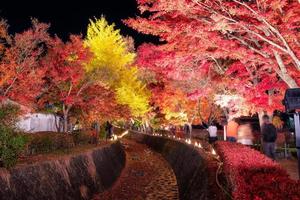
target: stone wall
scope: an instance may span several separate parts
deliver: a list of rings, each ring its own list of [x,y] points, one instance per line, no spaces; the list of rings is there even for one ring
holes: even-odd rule
[[[80,154],[64,156],[56,160],[43,161],[32,164],[20,165],[10,170],[0,169],[0,199],[7,200],[13,200],[17,199],[24,200],[44,200],[48,199],[63,200],[73,200],[90,199],[93,194],[103,191],[112,185],[119,176],[125,164],[125,153],[120,143],[118,142],[109,145],[93,149]]]
[[[217,167],[216,162],[209,156],[203,151],[195,148],[182,142],[162,137],[157,137],[149,135],[134,133],[128,134],[128,138],[133,139],[138,142],[143,143],[147,145],[154,150],[162,154],[171,166],[176,176],[180,195],[180,199],[185,200],[205,200],[224,199],[224,197],[221,193],[215,182],[215,175]]]

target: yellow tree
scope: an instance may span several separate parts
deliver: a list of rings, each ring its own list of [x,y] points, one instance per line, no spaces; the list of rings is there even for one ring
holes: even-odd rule
[[[131,67],[131,68],[124,71],[122,75],[124,76],[122,78],[116,89],[116,96],[119,103],[124,105],[128,105],[131,111],[133,116],[139,116],[145,114],[149,109],[148,103],[149,97],[148,91],[146,90],[145,86],[137,77],[138,69],[135,67]]]
[[[144,85],[138,78],[137,73],[137,69],[134,65],[136,55],[133,51],[131,40],[122,36],[119,30],[116,30],[114,24],[110,25],[103,16],[101,19],[91,20],[89,26],[88,25],[87,37],[85,41],[86,46],[89,47],[94,56],[90,62],[86,66],[86,70],[91,78],[102,83],[115,90],[117,102],[121,104],[126,105],[130,108],[132,115],[137,116],[141,116],[148,111],[148,103],[149,95]]]

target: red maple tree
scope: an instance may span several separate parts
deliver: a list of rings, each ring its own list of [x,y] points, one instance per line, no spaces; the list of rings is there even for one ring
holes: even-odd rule
[[[7,98],[25,104],[32,104],[39,93],[40,93],[42,84],[42,79],[45,69],[40,64],[41,61],[46,54],[48,46],[50,41],[50,37],[47,31],[50,25],[40,23],[36,20],[32,20],[32,28],[31,28],[21,33],[18,33],[13,36],[9,36],[7,33],[7,27],[4,22],[2,22],[1,37],[3,43],[1,50],[2,50],[0,60],[0,98],[2,99]]]
[[[85,70],[85,65],[93,55],[90,53],[89,49],[85,47],[82,38],[79,36],[70,35],[70,41],[65,43],[56,37],[51,41],[47,56],[43,59],[42,64],[47,70],[43,78],[44,82],[42,93],[39,97],[38,102],[40,109],[51,108],[52,112],[59,114],[63,117],[63,131],[67,131],[71,115],[76,119],[82,119],[90,124],[93,122],[103,122],[106,120],[125,118],[130,116],[130,112],[126,106],[119,105],[116,101],[114,91],[104,85],[100,82],[95,80],[88,75]]]
[[[158,45],[146,44],[139,48],[140,58],[140,64],[152,69],[167,78],[183,79],[192,76],[202,76],[206,79],[211,77],[206,73],[212,70],[222,77],[231,78],[234,84],[228,83],[228,92],[236,91],[243,95],[249,102],[263,107],[268,106],[278,108],[282,107],[277,100],[282,98],[283,91],[287,87],[298,87],[300,72],[299,63],[300,50],[299,46],[300,34],[299,30],[300,4],[296,0],[286,1],[273,0],[251,1],[242,1],[234,0],[228,1],[218,0],[206,1],[192,0],[188,1],[182,0],[169,1],[165,0],[138,0],[139,8],[142,13],[148,12],[147,18],[139,17],[132,19],[125,20],[125,23],[143,33],[155,35],[161,38],[164,44]]]
[[[42,93],[39,97],[38,103],[42,108],[46,105],[54,106],[56,110],[61,112],[64,120],[64,125],[63,130],[67,131],[69,115],[72,109],[85,107],[90,104],[96,96],[96,93],[91,92],[88,90],[98,90],[87,77],[85,77],[84,65],[88,60],[90,56],[89,50],[84,47],[82,39],[78,36],[71,36],[69,41],[65,43],[58,38],[52,39],[51,44],[46,57],[42,60],[42,64],[46,70],[45,76],[43,78],[44,83]]]

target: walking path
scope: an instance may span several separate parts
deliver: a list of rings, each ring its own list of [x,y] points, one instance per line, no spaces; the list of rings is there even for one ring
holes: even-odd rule
[[[113,187],[106,191],[100,194],[94,195],[94,200],[113,200],[117,199],[128,200],[151,200],[155,199],[166,200],[175,200],[179,199],[178,189],[175,175],[168,163],[164,159],[161,155],[150,150],[146,145],[139,144],[132,141],[123,139],[122,142],[125,147],[126,155],[126,165],[121,175],[118,180]]]
[[[298,169],[298,163],[296,159],[279,159],[281,160],[277,160],[281,165],[283,168],[287,170],[288,174],[289,174],[291,179],[298,180],[299,180]]]

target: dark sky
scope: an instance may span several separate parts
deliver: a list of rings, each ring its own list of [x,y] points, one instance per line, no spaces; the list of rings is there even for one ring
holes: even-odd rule
[[[103,14],[110,23],[114,22],[117,28],[121,29],[121,34],[131,36],[135,39],[137,44],[140,44],[144,42],[158,42],[157,38],[140,34],[124,25],[121,20],[130,17],[135,17],[138,13],[136,0],[59,0],[42,0],[38,1],[28,0],[1,0],[0,7],[0,17],[6,19],[10,27],[10,33],[20,32],[30,26],[30,18],[33,17],[38,19],[42,22],[46,22],[51,24],[50,30],[51,34],[56,34],[63,39],[66,40],[70,33],[78,34],[81,33],[85,35],[87,26],[90,18],[100,18]]]

